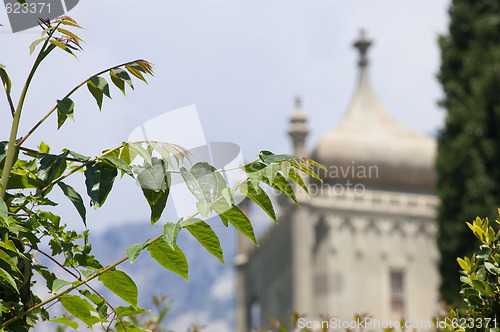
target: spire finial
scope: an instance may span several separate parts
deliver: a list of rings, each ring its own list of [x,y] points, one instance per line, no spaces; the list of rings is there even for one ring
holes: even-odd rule
[[[301,109],[302,107],[302,101],[300,96],[298,94],[295,99],[295,108],[297,109]]]
[[[360,54],[360,58],[358,63],[360,67],[364,67],[368,64],[368,60],[367,53],[369,47],[371,46],[372,42],[371,40],[366,39],[366,33],[364,28],[360,29],[360,34],[359,39],[352,45],[357,48]]]

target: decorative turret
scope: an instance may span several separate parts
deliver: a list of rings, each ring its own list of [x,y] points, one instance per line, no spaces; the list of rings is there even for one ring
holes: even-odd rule
[[[352,45],[359,50],[359,77],[356,90],[349,107],[339,124],[327,132],[321,137],[312,154],[312,158],[330,169],[344,170],[345,176],[325,180],[329,182],[350,181],[359,182],[371,186],[389,188],[411,188],[417,190],[434,190],[436,178],[434,167],[436,148],[435,140],[405,127],[389,114],[375,93],[370,80],[368,70],[368,50],[372,42],[366,38],[365,33],[361,29],[360,38]],[[371,174],[361,179],[357,178],[358,170],[372,170]]]
[[[295,109],[290,119],[290,130],[287,132],[292,139],[294,150],[294,155],[299,157],[303,157],[305,153],[305,140],[309,132],[307,125],[307,117],[302,109],[301,100],[298,95],[295,100]]]

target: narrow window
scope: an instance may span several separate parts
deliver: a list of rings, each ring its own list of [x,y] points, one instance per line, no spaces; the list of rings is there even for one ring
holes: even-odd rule
[[[321,246],[322,242],[328,238],[329,227],[323,215],[318,221],[315,226],[315,230],[314,228],[315,234],[315,240],[313,248],[313,252],[316,253],[320,246]]]
[[[390,305],[391,311],[391,318],[399,320],[404,318],[405,302],[404,295],[404,273],[401,271],[394,270],[390,272],[390,285],[391,295],[390,297],[391,301]]]

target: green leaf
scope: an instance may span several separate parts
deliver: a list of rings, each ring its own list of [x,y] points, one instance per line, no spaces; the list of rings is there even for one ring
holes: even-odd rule
[[[169,193],[169,189],[161,190],[155,190],[142,188],[142,192],[148,203],[150,207],[151,212],[150,219],[152,224],[159,220],[166,206],[167,201]]]
[[[304,160],[305,160],[306,163],[308,163],[308,166],[312,166],[320,168],[326,171],[327,170],[324,165],[321,164],[316,162],[316,161],[310,159],[306,157],[301,158]]]
[[[1,141],[0,144],[0,168],[3,168],[4,161],[6,157],[7,153],[7,150],[9,142],[7,141]]]
[[[144,246],[143,244],[133,244],[126,249],[126,253],[129,258],[129,259],[132,264],[139,255],[142,250],[143,250]]]
[[[127,302],[134,306],[137,306],[137,302],[138,292],[137,287],[133,280],[124,272],[119,270],[110,270],[97,277],[104,285],[104,286]]]
[[[66,98],[62,100],[57,100],[57,104],[58,124],[58,129],[62,126],[68,117],[74,121],[74,103],[70,98]]]
[[[266,212],[273,221],[277,222],[275,212],[271,200],[267,194],[260,186],[255,187],[249,182],[241,184],[239,188],[241,193],[245,196],[249,198]]]
[[[54,47],[58,47],[62,49],[68,53],[72,55],[76,58],[78,58],[77,57],[69,47],[65,44],[54,39],[50,39],[49,41]],[[46,52],[49,51],[49,48],[47,48]],[[47,52],[46,54],[48,54]]]
[[[95,271],[89,270],[83,270],[79,271],[81,272],[85,279],[89,279],[91,277],[95,274]]]
[[[173,166],[172,161],[170,156],[171,152],[163,146],[166,144],[163,144],[163,145],[156,142],[151,142],[153,141],[149,142],[148,142],[150,147],[154,149],[155,151],[159,153],[162,158],[167,164],[169,166],[173,168]]]
[[[163,160],[153,157],[150,163],[145,166],[140,166],[136,165],[132,166],[133,170],[137,175],[137,179],[139,182],[142,188],[146,189],[157,190],[165,190],[169,188],[170,180],[170,174],[167,169],[166,164]]]
[[[153,70],[153,65],[150,63],[144,60],[135,60],[131,65],[131,66],[136,67],[141,71],[148,74],[153,76],[154,75]]]
[[[77,153],[73,151],[69,150],[69,154],[74,158],[81,162],[84,162],[89,160],[91,158]]]
[[[120,68],[115,68],[110,71],[110,76],[112,81],[115,85],[117,87],[121,90],[125,97],[125,81],[130,87],[130,88],[134,89],[131,78],[130,77],[126,71]]]
[[[245,166],[244,170],[249,174],[249,177],[251,182],[255,187],[259,186],[265,171],[266,165],[258,161],[257,161]]]
[[[230,206],[232,204],[233,196],[233,191],[229,188],[223,188],[222,191],[222,196],[226,201]]]
[[[95,324],[101,321],[98,317],[93,316],[90,311],[92,308],[91,304],[86,301],[78,296],[70,295],[62,295],[59,299],[64,308],[71,314],[82,321],[88,326],[91,327]]]
[[[79,193],[72,187],[68,185],[61,181],[57,183],[65,195],[67,197],[68,197],[75,207],[80,215],[86,227],[86,209],[84,205],[83,200]]]
[[[198,241],[201,244],[206,248],[206,250],[217,258],[225,265],[223,257],[223,252],[218,238],[216,234],[208,224],[203,221],[185,227]]]
[[[104,160],[109,162],[109,163],[115,167],[128,175],[133,176],[133,174],[132,170],[128,164],[123,160],[117,157],[113,156],[107,156],[109,155],[98,158],[101,160]]]
[[[188,264],[185,256],[179,247],[177,246],[173,250],[163,239],[159,239],[147,247],[147,248],[150,253],[152,258],[165,268],[179,275],[188,281]]]
[[[35,188],[39,188],[44,187],[43,183],[37,179],[33,178],[29,173],[23,170],[13,169],[10,175],[8,184],[7,189],[16,189]]]
[[[298,157],[293,155],[285,154],[276,155],[269,151],[262,151],[259,153],[259,157],[266,165],[270,165],[272,163],[279,163],[285,161],[294,160],[298,159]]]
[[[128,71],[134,76],[141,80],[147,84],[147,82],[146,80],[142,74],[144,71],[141,67],[131,64],[133,65],[127,65],[125,66]]]
[[[235,228],[254,242],[258,246],[253,229],[252,225],[250,221],[244,213],[234,204],[228,209],[224,201],[222,205],[220,200],[214,204],[214,208],[221,218],[223,218],[231,223]]]
[[[9,283],[19,295],[19,292],[16,285],[15,281],[11,275],[6,271],[2,268],[0,268],[0,278],[3,279]]]
[[[133,152],[135,156],[140,155],[144,160],[144,161],[150,165],[152,164],[151,154],[144,148],[143,148],[141,143],[129,143],[128,146],[129,150],[133,151]]]
[[[124,307],[125,306],[120,306],[115,308],[115,314],[116,312],[118,318],[131,316],[143,313],[150,311],[148,310],[143,309],[139,308],[135,308],[134,306],[130,306]]]
[[[67,164],[66,163],[66,159],[69,152],[67,151],[59,155],[52,155],[50,154],[43,157],[40,161],[40,166],[37,175],[38,180],[42,182],[42,186],[44,187],[51,183],[51,182],[62,174],[66,168]]]
[[[134,171],[137,175],[137,179],[141,186],[142,191],[151,208],[151,223],[153,224],[160,219],[161,215],[165,208],[170,190],[169,188],[171,180],[170,173],[167,172],[166,164],[163,160],[153,157],[151,160],[152,166],[147,163],[145,167],[136,165],[132,166]]]
[[[97,103],[99,107],[99,109],[103,109],[102,108],[103,95],[105,95],[110,98],[111,98],[109,91],[109,86],[107,82],[104,78],[96,76],[94,76],[87,81],[87,86],[89,90],[96,100]]]
[[[318,176],[320,175],[317,174],[306,165],[305,166],[303,162],[298,163],[294,161],[290,163],[293,167],[311,176],[322,182],[324,181]],[[321,168],[326,169],[321,165],[320,164]]]
[[[90,92],[94,97],[100,110],[102,109],[103,93],[102,91],[89,81],[88,80],[87,85],[88,89]]]
[[[47,155],[50,151],[50,148],[46,143],[42,141],[38,147],[38,148],[40,152],[47,153]]]
[[[292,168],[289,173],[290,179],[291,179],[301,187],[305,192],[309,194],[309,193],[308,189],[303,180],[301,176]]]
[[[211,205],[207,204],[203,202],[197,202],[196,205],[198,213],[202,216],[201,217],[206,219],[210,213],[211,211]]]
[[[61,279],[56,279],[58,278],[54,279],[52,283],[51,292],[54,294],[60,289],[65,286],[70,284],[72,283]]]
[[[80,294],[84,295],[84,296],[90,300],[91,300],[94,304],[99,305],[106,301],[103,299],[102,298],[86,289],[82,290],[79,290]]]
[[[8,255],[5,251],[1,250],[0,251],[0,260],[2,260],[12,267],[15,270],[20,273],[16,263],[12,257]]]
[[[173,249],[175,249],[176,244],[176,240],[179,232],[181,229],[181,221],[180,221],[176,223],[167,222],[164,226],[163,231],[163,240]]]
[[[2,66],[0,68],[0,77],[2,81],[3,85],[6,89],[8,94],[10,94],[11,88],[11,81],[7,73],[4,68],[6,67]]]
[[[189,161],[189,152],[176,145],[164,142],[149,142],[150,146],[153,147],[170,165],[171,161],[170,155],[174,157],[178,166],[184,162],[184,158],[187,158]],[[170,159],[170,163],[169,162]]]
[[[93,203],[95,207],[100,207],[105,201],[108,195],[112,188],[115,179],[117,174],[117,169],[105,162],[99,162],[99,161],[87,166],[84,173],[86,178],[85,182],[87,188],[87,192]]]
[[[288,197],[290,198],[299,206],[298,202],[294,193],[293,188],[288,182],[282,175],[278,173],[275,178],[273,184],[271,185],[269,181],[265,176],[262,181],[274,189],[284,194]]]
[[[18,250],[13,241],[8,238],[8,234],[5,234],[5,238],[0,243],[0,247],[4,248],[17,254],[18,256],[25,257],[22,253]]]
[[[457,261],[462,269],[467,272],[470,272],[470,267],[463,259],[459,258],[457,258]]]
[[[67,16],[64,16],[57,20],[56,22],[60,22],[61,24],[78,28],[83,29],[80,25],[77,24],[74,20]]]
[[[274,183],[274,179],[276,175],[279,171],[279,165],[275,164],[273,164],[266,167],[265,172],[266,176],[269,180],[270,185],[272,185]]]
[[[286,178],[284,179],[288,179],[289,175],[289,172],[291,167],[291,163],[287,161],[280,163],[280,169],[283,174],[283,176]]]
[[[486,286],[484,282],[480,280],[475,279],[471,279],[472,284],[475,289],[476,289],[481,293],[485,293],[486,289]]]
[[[47,38],[48,37],[44,37],[34,41],[29,47],[30,50],[30,54],[31,56],[34,51],[36,47],[39,43],[44,42]]]
[[[130,149],[129,144],[125,142],[122,143],[123,147],[121,151],[120,158],[121,159],[126,163],[130,165],[135,159],[137,155],[136,152],[136,150],[132,149]]]
[[[114,328],[115,328],[117,332],[151,332],[148,330],[141,328],[134,325],[130,322],[126,321],[120,322],[115,323]],[[125,328],[123,327],[124,325],[125,327]]]
[[[8,223],[8,208],[3,199],[1,197],[0,199],[0,220],[2,220],[6,223]]]
[[[87,254],[76,254],[74,255],[74,259],[79,265],[79,266],[96,270],[99,270],[103,268],[103,267],[100,262],[96,259],[95,260],[95,256]]]
[[[487,270],[491,273],[496,275],[500,275],[500,268],[499,268],[495,266],[492,263],[486,262],[485,261],[484,265]]]
[[[67,317],[63,316],[61,317],[50,320],[50,322],[54,322],[66,325],[76,330],[78,327],[78,323],[74,321],[69,320]]]
[[[184,228],[190,225],[195,224],[199,222],[203,221],[203,220],[199,218],[193,218],[195,217],[184,220],[184,218],[182,218],[178,221],[181,223],[181,227]]]
[[[218,181],[212,166],[205,162],[200,162],[193,166],[190,171],[183,167],[180,170],[183,178],[190,191],[199,202],[208,206],[217,198],[218,188]]]
[[[58,31],[63,34],[73,38],[76,40],[84,42],[83,41],[83,40],[75,34],[68,30],[64,29],[60,27],[58,27],[57,30]]]

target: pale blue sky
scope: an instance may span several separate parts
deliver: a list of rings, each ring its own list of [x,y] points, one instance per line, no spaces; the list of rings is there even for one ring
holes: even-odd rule
[[[443,124],[444,112],[435,105],[441,94],[440,86],[435,78],[439,65],[438,34],[446,31],[449,0],[280,0],[234,1],[226,0],[186,0],[166,1],[110,0],[105,1],[87,0],[81,2],[68,14],[87,29],[78,33],[87,43],[78,60],[61,51],[54,54],[44,63],[34,81],[22,120],[20,135],[24,133],[73,86],[91,74],[118,63],[143,58],[156,64],[156,75],[148,85],[135,81],[136,91],[129,91],[126,98],[113,87],[112,100],[106,99],[101,113],[85,88],[74,96],[76,125],[70,121],[56,133],[56,118],[51,118],[25,144],[29,147],[37,146],[42,138],[57,152],[65,147],[91,155],[120,144],[137,125],[167,111],[195,103],[208,141],[227,141],[241,145],[245,159],[253,159],[260,150],[267,149],[279,153],[291,152],[291,147],[286,133],[295,95],[301,95],[312,133],[307,146],[312,148],[321,134],[336,124],[347,107],[355,86],[357,54],[351,45],[361,27],[366,28],[368,36],[375,41],[370,53],[372,82],[380,98],[392,114],[404,124],[420,132],[434,135]],[[148,206],[132,180],[119,181],[102,211],[90,212],[88,224],[99,229],[125,221],[144,220],[149,216]],[[28,45],[40,35],[37,29],[14,34],[4,27],[0,32],[1,47],[0,60],[11,76],[16,99],[34,57],[29,57]],[[0,132],[3,140],[8,138],[10,116],[2,93],[0,100]],[[69,204],[65,204],[63,215],[80,227],[77,213]],[[83,176],[70,182],[83,190]],[[0,11],[0,22],[7,23],[5,13]]]

